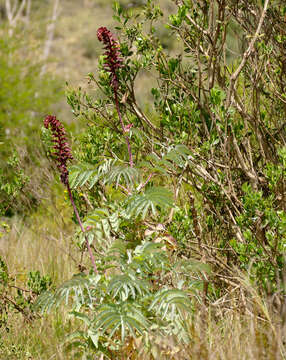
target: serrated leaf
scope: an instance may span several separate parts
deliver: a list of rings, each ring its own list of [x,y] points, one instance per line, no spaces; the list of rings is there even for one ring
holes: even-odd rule
[[[89,215],[84,223],[85,228],[89,226],[91,227],[91,231],[89,231],[90,234],[94,234],[94,237],[97,242],[98,243],[102,241],[107,241],[108,244],[111,240],[112,236],[112,232],[117,232],[119,228],[120,220],[117,212],[109,213],[108,209],[98,208],[93,210],[93,212]]]
[[[87,182],[91,181],[91,178],[93,182],[96,177],[97,180],[97,169],[95,168],[91,168],[83,165],[81,166],[74,166],[69,169],[69,177],[70,187],[74,189],[78,187],[84,186]]]
[[[75,311],[73,311],[69,313],[74,316],[76,318],[81,320],[88,326],[92,325],[91,324],[91,322],[89,318],[86,314]]]
[[[149,325],[148,321],[142,313],[140,309],[137,308],[135,302],[123,302],[118,304],[105,304],[100,307],[96,316],[95,321],[95,325],[94,330],[96,331],[100,330],[109,334],[109,337],[112,337],[117,331],[120,332],[121,340],[123,343],[127,333],[130,333],[133,337],[137,337],[136,330],[139,334],[143,334],[143,331],[147,329]]]
[[[117,162],[117,160],[111,159],[104,159],[104,161],[100,162],[96,165],[91,166],[88,164],[82,164],[79,166],[73,166],[69,168],[69,179],[71,188],[75,189],[76,188],[81,187],[88,184],[90,190],[95,184],[95,183],[106,176],[110,170]]]
[[[35,304],[36,309],[41,309],[42,313],[43,311],[49,312],[54,307],[58,307],[64,300],[67,305],[71,296],[74,301],[74,308],[84,303],[88,304],[89,302],[91,305],[94,299],[93,298],[90,289],[94,288],[102,277],[99,275],[94,276],[76,275],[71,279],[65,282],[57,288],[55,292],[48,291],[40,295],[37,300]]]
[[[108,184],[114,184],[117,188],[119,184],[123,184],[127,186],[128,187],[130,187],[134,185],[134,183],[139,182],[140,175],[138,170],[135,168],[128,165],[118,165],[110,168],[110,169],[106,175],[103,179],[103,183]]]
[[[161,187],[151,187],[146,190],[143,194],[139,194],[129,197],[127,201],[127,206],[126,213],[130,215],[134,215],[135,217],[140,216],[144,219],[150,210],[154,216],[156,213],[156,207],[158,206],[164,208],[173,207],[173,195],[170,191],[165,188]]]
[[[137,295],[143,296],[145,294],[149,292],[149,285],[147,282],[137,278],[134,274],[123,274],[121,275],[117,275],[112,278],[107,289],[111,296],[115,298],[118,296],[122,301],[126,300],[130,297],[135,299]]]
[[[182,311],[188,312],[192,312],[192,304],[188,296],[184,291],[177,289],[162,289],[155,295],[154,299],[149,308],[149,310],[155,309],[158,314],[164,319],[168,318],[171,320],[173,320],[177,314],[182,316]]]

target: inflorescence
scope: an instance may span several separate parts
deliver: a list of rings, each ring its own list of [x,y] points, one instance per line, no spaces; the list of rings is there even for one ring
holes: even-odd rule
[[[67,162],[73,159],[70,147],[67,141],[66,137],[66,133],[64,128],[60,121],[56,119],[56,116],[47,115],[44,121],[44,125],[47,129],[50,127],[52,134],[53,139],[54,147],[53,147],[55,151],[53,155],[54,155],[57,163],[57,166],[60,172],[60,176],[61,180],[64,185],[68,185],[68,175],[69,173],[67,167]]]
[[[106,56],[104,66],[107,71],[111,74],[111,82],[112,86],[116,89],[118,88],[119,84],[116,72],[118,68],[122,67],[122,59],[120,56],[119,48],[119,44],[112,33],[105,27],[100,27],[97,31],[97,36],[99,41],[103,42],[105,51],[104,55]]]

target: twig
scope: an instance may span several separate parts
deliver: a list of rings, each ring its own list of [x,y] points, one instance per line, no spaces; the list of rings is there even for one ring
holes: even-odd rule
[[[19,306],[16,302],[5,295],[1,295],[2,298],[13,305],[14,308],[24,316],[27,320],[31,320],[31,315],[27,313],[24,309]]]
[[[236,71],[231,75],[230,79],[230,83],[227,98],[226,105],[227,109],[230,106],[231,98],[235,85],[237,79],[240,73],[245,65],[248,58],[251,54],[253,52],[255,43],[257,40],[260,33],[263,22],[265,17],[269,2],[269,0],[265,0],[264,6],[257,28],[255,34],[252,39],[246,51],[244,52],[242,61]]]

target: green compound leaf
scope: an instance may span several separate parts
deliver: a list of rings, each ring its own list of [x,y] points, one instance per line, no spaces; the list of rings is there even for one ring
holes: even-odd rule
[[[127,204],[126,214],[130,216],[133,215],[136,217],[140,216],[144,219],[150,210],[154,216],[157,212],[156,207],[164,208],[168,208],[173,206],[173,196],[172,192],[162,187],[153,187],[146,190],[145,193],[132,196],[128,199]]]

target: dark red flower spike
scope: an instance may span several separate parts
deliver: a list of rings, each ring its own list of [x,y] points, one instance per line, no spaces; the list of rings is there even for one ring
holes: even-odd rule
[[[53,154],[57,163],[57,166],[60,172],[60,177],[63,184],[66,185],[68,184],[68,175],[67,162],[73,159],[70,147],[67,141],[66,137],[66,133],[64,128],[60,121],[56,119],[56,116],[48,115],[44,121],[44,125],[47,129],[50,127],[52,134],[54,144],[54,148],[55,152]]]
[[[112,33],[105,27],[100,27],[97,31],[97,36],[99,41],[103,42],[105,51],[104,56],[105,54],[105,62],[104,66],[111,75],[111,83],[113,87],[117,89],[119,84],[116,72],[118,68],[122,67],[122,58],[120,57],[120,53],[119,49],[120,47],[118,42]]]

